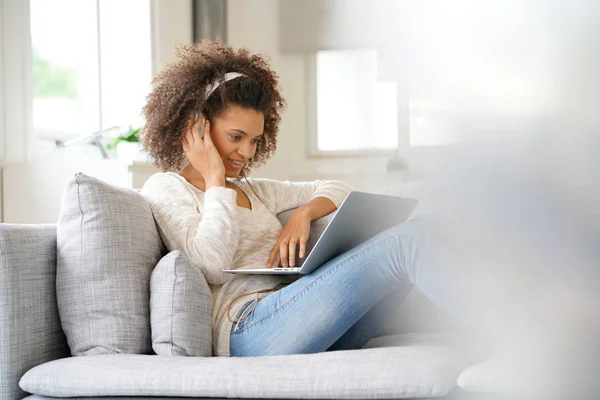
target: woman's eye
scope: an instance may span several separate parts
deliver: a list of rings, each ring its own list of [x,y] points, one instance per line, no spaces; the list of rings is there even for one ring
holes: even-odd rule
[[[241,137],[242,136],[231,136],[232,140],[239,140]]]

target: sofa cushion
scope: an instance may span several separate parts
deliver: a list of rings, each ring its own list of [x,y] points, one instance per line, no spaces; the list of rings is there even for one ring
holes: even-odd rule
[[[568,349],[558,347],[536,348],[546,338],[542,338],[536,343],[526,343],[526,348],[520,348],[521,344],[511,349],[506,348],[496,353],[486,361],[473,365],[466,369],[458,376],[457,383],[464,393],[471,392],[478,395],[485,394],[499,398],[527,398],[544,399],[548,398],[565,399],[569,398],[580,399],[588,399],[597,398],[600,393],[600,384],[598,380],[598,370],[599,362],[594,352],[598,342],[596,337],[592,343],[587,343],[583,346],[574,338],[569,338],[574,342],[567,344]],[[587,354],[578,353],[577,345]]]
[[[179,357],[136,355],[107,355],[56,360],[36,367],[26,373],[20,381],[22,389],[33,394],[58,397],[81,396],[159,396],[192,397],[291,398],[426,398],[446,395],[455,385],[456,378],[466,363],[462,352],[457,347],[408,336],[400,336],[383,341],[390,347],[320,353],[307,355],[295,355],[237,358],[209,357]]]
[[[474,365],[464,370],[459,376],[457,380],[458,386],[465,391],[481,393],[488,393],[510,395],[530,395],[533,393],[527,393],[527,389],[531,389],[531,376],[525,374],[516,366],[514,362],[511,364],[497,365],[493,359],[485,362]],[[517,374],[512,372],[518,370]]]
[[[155,353],[159,355],[180,356],[196,356],[201,357],[212,356],[212,343],[211,320],[212,312],[211,291],[201,271],[193,267],[186,256],[176,249],[161,259],[152,273],[150,287],[150,306],[152,341],[152,346]]]
[[[151,353],[150,317],[149,308],[149,288],[151,272],[161,257],[163,246],[152,215],[150,207],[141,195],[132,190],[119,188],[83,174],[77,174],[68,182],[64,191],[57,227],[57,274],[56,285],[58,306],[62,327],[73,355],[90,355],[120,353]]]

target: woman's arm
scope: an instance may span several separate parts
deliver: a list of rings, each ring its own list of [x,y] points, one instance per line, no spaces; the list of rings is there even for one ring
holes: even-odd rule
[[[194,196],[184,182],[179,181],[176,177],[165,175],[152,177],[143,188],[141,194],[150,204],[162,238],[169,250],[177,249],[183,252],[201,271],[209,284],[220,285],[232,278],[221,271],[230,267],[239,243],[239,221],[235,218],[237,191],[221,187],[214,187],[207,190],[204,197],[202,213],[198,210]]]
[[[281,264],[285,267],[290,266],[294,268],[295,264],[296,249],[299,245],[299,257],[304,259],[306,250],[306,243],[308,239],[310,231],[310,222],[329,214],[338,208],[330,199],[318,197],[299,207],[293,211],[270,253],[267,263],[267,268],[271,268],[278,253],[280,254]]]
[[[317,197],[306,203],[297,208],[295,211],[306,212],[310,221],[316,220],[329,214],[334,211],[338,208],[330,199],[322,197]]]
[[[344,182],[337,180],[320,180],[308,182],[298,182],[282,181],[267,179],[249,179],[249,181],[267,208],[275,215],[287,210],[294,209],[307,204],[318,198],[324,198],[330,200],[335,207],[321,216],[326,215],[338,208],[345,198],[353,189],[353,188]],[[321,205],[315,204],[319,209],[323,209]]]
[[[329,214],[338,208],[352,188],[343,182],[339,181],[323,181],[292,183],[288,181],[284,182],[265,180],[259,180],[260,190],[265,198],[263,201],[270,206],[275,214],[295,207],[272,249],[266,263],[267,268],[271,268],[278,254],[280,255],[281,265],[285,267],[290,266],[295,266],[296,248],[299,247],[299,258],[305,258],[306,244],[310,231],[310,222]]]

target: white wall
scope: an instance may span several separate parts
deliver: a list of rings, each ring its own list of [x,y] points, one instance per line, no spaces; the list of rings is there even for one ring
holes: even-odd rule
[[[192,42],[193,38],[192,13],[192,4],[191,0],[151,0],[151,11],[152,21],[151,25],[152,33],[152,54],[153,60],[152,75],[154,76],[162,67],[176,59],[174,44],[179,43],[188,44]]]
[[[387,160],[382,158],[309,158],[308,153],[309,123],[308,118],[308,90],[306,65],[308,55],[299,53],[294,54],[281,51],[280,40],[283,27],[279,27],[279,0],[228,0],[228,42],[235,47],[246,47],[252,51],[261,52],[269,56],[272,68],[279,73],[284,96],[288,104],[280,130],[276,155],[263,167],[256,170],[253,175],[278,179],[309,180],[322,178],[343,179],[359,189],[368,190],[381,188],[405,179],[404,174],[388,173],[386,169]]]
[[[280,31],[281,51],[286,52],[313,52],[317,50],[369,48],[391,46],[397,53],[404,40],[398,35],[406,24],[402,19],[408,9],[408,2],[396,0],[379,0],[375,1],[355,0],[279,0],[279,11],[281,24],[286,28]]]

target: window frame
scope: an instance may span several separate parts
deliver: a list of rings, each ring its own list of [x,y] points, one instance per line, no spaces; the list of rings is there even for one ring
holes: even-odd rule
[[[0,0],[0,113],[0,168],[5,164],[27,163],[31,157],[29,153],[33,132],[33,98],[32,65],[29,8],[29,0]]]
[[[111,100],[114,100],[114,88],[119,87],[110,81],[109,65],[113,65],[110,45],[105,44],[111,42],[111,38],[106,37],[108,33],[115,29],[105,20],[111,3],[103,0],[91,0],[90,5],[94,10],[93,19],[96,26],[90,25],[95,38],[88,43],[94,46],[92,50],[96,58],[89,64],[95,69],[89,74],[90,90],[93,86],[95,92],[89,92],[88,100],[86,106],[90,111],[89,119],[91,126],[78,128],[76,133],[62,127],[55,130],[56,135],[45,138],[39,135],[46,129],[37,130],[35,125],[32,130],[32,144],[38,144],[43,142],[66,141],[86,137],[91,137],[101,132],[107,132],[114,128],[115,122],[106,118],[111,112]],[[148,11],[147,29],[143,29],[148,36],[149,56],[147,60],[149,65],[148,88],[154,74],[155,58],[154,34],[155,28],[154,24],[155,0],[143,0],[139,3]],[[125,130],[127,126],[138,125],[141,121],[133,121],[128,116],[128,122],[122,121],[117,123],[121,129]],[[31,97],[32,108],[38,97],[32,92],[28,92]],[[28,47],[32,52],[34,44],[30,32]],[[31,28],[31,12],[28,16],[29,28]],[[75,17],[68,17],[68,23],[75,21]],[[121,15],[127,17],[128,13],[120,11]],[[31,0],[25,0],[31,7]],[[30,77],[31,83],[33,89],[33,77]],[[110,86],[106,86],[106,82],[110,82]],[[47,150],[42,150],[42,155]],[[32,118],[36,116],[32,114]]]
[[[304,55],[305,65],[306,89],[306,112],[307,134],[307,148],[306,150],[308,159],[336,159],[367,158],[388,159],[393,158],[401,154],[405,154],[409,147],[408,124],[408,110],[403,110],[401,104],[408,106],[408,101],[400,101],[403,97],[399,89],[398,104],[398,146],[394,149],[375,149],[353,150],[325,151],[318,149],[317,108],[317,57],[316,53],[308,53]],[[326,51],[331,49],[324,49],[321,51]]]

